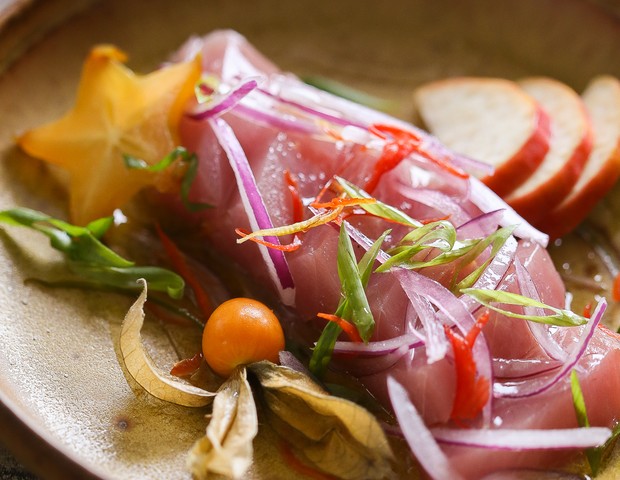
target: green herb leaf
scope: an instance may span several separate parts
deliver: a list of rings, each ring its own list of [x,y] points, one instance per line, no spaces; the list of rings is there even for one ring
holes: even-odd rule
[[[504,291],[467,288],[461,290],[461,293],[469,295],[479,303],[493,310],[501,313],[507,316],[549,325],[564,326],[579,326],[587,323],[588,319],[568,310],[556,308],[522,295]],[[541,308],[554,313],[547,315],[529,315],[521,314],[500,308],[491,303],[495,303],[527,307]]]
[[[166,292],[173,298],[179,298],[183,296],[184,280],[172,271],[157,267],[140,267],[122,257],[102,243],[99,239],[111,225],[111,219],[105,218],[93,221],[86,227],[76,226],[34,210],[23,208],[16,208],[0,212],[0,222],[11,225],[31,228],[49,237],[51,246],[66,255],[69,269],[91,284],[134,290],[138,289],[137,279],[144,278],[153,290]]]
[[[187,151],[184,147],[177,147],[155,165],[150,165],[142,159],[125,154],[123,156],[126,167],[130,169],[146,170],[152,172],[160,172],[167,168],[177,160],[187,164],[187,170],[182,180],[180,191],[182,200],[186,208],[193,212],[213,207],[210,204],[193,202],[189,201],[189,195],[191,187],[196,175],[198,166],[198,159],[196,155]]]

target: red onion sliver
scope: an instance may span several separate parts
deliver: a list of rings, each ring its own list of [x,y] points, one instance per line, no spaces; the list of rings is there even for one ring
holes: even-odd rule
[[[396,191],[401,194],[404,198],[427,206],[437,211],[439,216],[450,215],[450,221],[455,224],[467,222],[471,217],[459,203],[452,197],[442,192],[428,188],[413,188],[400,182],[396,181],[393,184]]]
[[[562,366],[564,364],[556,360],[528,359],[515,359],[493,358],[493,367],[495,378],[508,379],[523,379],[536,375],[548,373]]]
[[[238,115],[244,116],[261,123],[285,131],[313,135],[322,133],[318,127],[309,123],[301,122],[298,118],[287,115],[280,114],[269,109],[252,106],[242,103],[237,105],[233,112]]]
[[[207,119],[214,132],[218,141],[226,154],[234,173],[245,210],[253,230],[274,228],[257,185],[249,163],[242,148],[231,127],[222,118],[211,118]],[[269,273],[275,284],[284,303],[291,306],[294,302],[294,282],[283,252],[278,250],[259,245],[259,249],[268,269]],[[275,237],[265,237],[266,241],[279,245],[279,239]]]
[[[418,318],[424,329],[427,359],[428,363],[433,363],[444,358],[448,349],[448,341],[442,324],[436,317],[437,314],[428,298],[418,294],[413,288],[409,288],[410,284],[401,279],[402,277],[397,274],[400,283],[412,306],[418,314]]]
[[[550,389],[559,382],[566,377],[573,368],[579,361],[587,349],[588,344],[594,333],[606,309],[607,303],[603,297],[599,302],[588,324],[582,327],[583,331],[573,346],[562,367],[550,378],[538,379],[533,379],[521,385],[514,386],[503,384],[494,386],[494,394],[496,397],[517,398],[529,397],[543,393]]]
[[[259,89],[260,92],[285,105],[291,106],[303,112],[311,115],[319,119],[341,126],[354,126],[359,128],[368,129],[368,125],[366,124],[358,123],[349,119],[340,117],[320,110],[314,107],[310,107],[299,102],[286,99],[279,95],[274,94],[264,89]]]
[[[527,322],[528,328],[540,346],[550,358],[564,362],[568,355],[551,335],[550,326],[535,322]],[[540,302],[541,298],[531,276],[527,270],[517,258],[514,262],[517,280],[521,294]],[[524,312],[528,315],[544,315],[544,310],[540,308],[525,307]]]
[[[417,272],[400,268],[392,268],[389,273],[395,275],[406,293],[410,291],[421,295],[427,299],[453,324],[457,326],[464,336],[474,326],[475,320],[465,304],[439,283]],[[491,421],[493,379],[492,358],[483,332],[481,332],[474,343],[473,355],[479,375],[489,380],[489,400],[483,408],[482,416],[484,425],[489,425]],[[436,321],[440,327],[443,322]],[[427,333],[427,349],[428,347],[428,331]]]
[[[411,359],[415,351],[411,351],[408,345],[402,345],[401,347],[389,353],[378,358],[364,357],[358,357],[354,363],[352,362],[347,365],[347,372],[357,377],[362,377],[384,372],[391,368],[409,352],[411,352]]]
[[[271,93],[279,96],[281,91],[296,92],[298,97],[306,99],[311,98],[313,103],[339,113],[345,118],[349,119],[349,125],[358,124],[365,127],[375,124],[382,124],[393,125],[399,128],[413,133],[422,139],[421,149],[434,156],[453,164],[466,170],[488,175],[493,173],[494,169],[491,165],[478,161],[450,151],[433,136],[409,123],[402,121],[384,113],[323,91],[313,86],[308,85],[289,75],[273,75],[270,79]]]
[[[499,209],[493,211],[487,212],[480,215],[469,220],[457,227],[458,238],[462,239],[483,238],[488,236],[495,232],[500,224],[504,214],[504,209]]]
[[[517,225],[513,235],[522,238],[534,241],[545,247],[548,245],[549,237],[535,228],[519,215],[515,210],[510,207],[496,194],[475,177],[470,177],[470,183],[471,187],[470,196],[473,203],[484,212],[488,212],[500,209],[505,209],[505,213],[501,225],[504,226],[510,226]]]
[[[522,430],[506,429],[461,429],[433,428],[431,432],[436,441],[444,444],[500,450],[581,449],[600,446],[605,443],[612,433],[610,429],[602,427],[590,427],[588,428],[551,429],[526,429]]]
[[[415,349],[423,346],[424,342],[418,335],[412,334],[405,334],[387,340],[372,342],[366,344],[357,342],[337,341],[334,347],[334,353],[345,353],[349,354],[354,353],[369,356],[378,356],[385,355],[399,349],[403,346],[407,346],[408,349]]]
[[[426,426],[423,420],[410,400],[404,387],[392,377],[388,376],[387,383],[390,400],[404,436],[412,452],[426,472],[433,478],[440,480],[447,479],[458,480],[463,478],[453,467],[433,437],[432,433]]]
[[[215,117],[220,116],[236,107],[246,96],[257,88],[261,79],[253,78],[248,78],[239,84],[228,93],[215,95],[215,98],[210,102],[196,105],[193,109],[188,112],[188,115],[195,120],[202,120]]]

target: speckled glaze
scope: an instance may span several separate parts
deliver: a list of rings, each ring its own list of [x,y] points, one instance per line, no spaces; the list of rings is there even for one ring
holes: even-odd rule
[[[199,0],[120,0],[68,2],[53,0],[30,3],[21,16],[6,23],[0,42],[0,210],[18,205],[38,208],[56,215],[65,215],[63,196],[40,165],[29,161],[12,145],[16,133],[61,115],[72,103],[82,61],[92,45],[103,42],[114,43],[130,54],[130,67],[143,72],[153,68],[192,34],[202,34],[217,28],[235,28],[283,68],[303,75],[322,74],[397,101],[396,115],[410,119],[411,90],[422,82],[446,76],[466,74],[517,78],[527,75],[550,75],[581,91],[591,77],[604,72],[620,76],[620,24],[611,12],[591,2],[574,0],[465,0],[361,2],[357,1]],[[21,229],[0,226],[0,436],[25,464],[43,478],[168,479],[190,478],[184,467],[186,451],[204,433],[206,410],[167,405],[148,396],[127,379],[118,361],[118,329],[131,300],[106,294],[44,287],[28,280],[34,277],[56,278],[60,273],[59,259],[43,237]],[[160,365],[171,365],[177,358],[171,339],[180,355],[195,353],[195,331],[167,329],[152,321],[146,326],[145,336]],[[282,464],[271,430],[263,428],[256,444],[254,478],[291,478],[291,473]],[[616,478],[612,468],[599,478]],[[563,251],[574,263],[575,253]]]

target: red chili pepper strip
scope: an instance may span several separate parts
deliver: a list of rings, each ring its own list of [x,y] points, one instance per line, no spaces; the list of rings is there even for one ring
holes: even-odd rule
[[[591,318],[592,310],[592,302],[588,302],[584,307],[583,311],[582,316],[586,318]]]
[[[293,223],[301,222],[303,219],[303,202],[299,193],[299,188],[297,179],[287,170],[285,170],[284,173],[285,180],[287,184],[288,189],[291,195],[293,212]]]
[[[170,374],[179,377],[188,377],[194,374],[200,367],[202,363],[203,357],[202,352],[199,352],[193,356],[193,357],[181,360],[175,363],[171,369]]]
[[[287,442],[281,440],[280,445],[280,449],[282,456],[290,468],[301,474],[306,478],[310,478],[316,480],[338,480],[333,476],[322,472],[304,463],[295,455]]]
[[[198,306],[206,319],[208,319],[214,308],[208,295],[203,288],[201,283],[189,266],[186,261],[183,254],[172,240],[166,235],[158,224],[155,224],[156,230],[165,250],[175,269],[187,283],[194,292]]]
[[[614,301],[619,302],[620,302],[620,274],[618,274],[614,279],[613,283],[612,292],[612,297]]]
[[[478,335],[489,318],[489,312],[486,312],[477,319],[475,324],[465,337],[445,326],[446,335],[451,344],[453,349],[456,372],[456,392],[450,418],[458,423],[464,420],[475,419],[489,399],[489,379],[482,377],[476,378],[476,365],[473,355],[473,346]]]
[[[599,323],[597,326],[597,328],[612,338],[616,340],[620,340],[620,332],[618,332],[611,330],[611,329],[604,325]]]
[[[450,214],[440,217],[424,219],[425,220],[418,220],[424,225],[440,221],[448,220],[451,216],[451,214]]]
[[[406,131],[394,126],[379,124],[370,126],[369,131],[382,139],[386,141],[383,151],[374,168],[373,174],[366,184],[364,189],[368,192],[372,192],[377,185],[384,173],[394,168],[405,158],[414,152],[418,153],[450,173],[461,178],[469,178],[468,174],[460,169],[442,159],[434,157],[420,147],[422,143],[420,137],[412,132]]]
[[[363,342],[356,327],[350,322],[340,317],[335,315],[322,313],[318,313],[317,316],[326,320],[336,323],[349,337],[351,341],[360,343]]]
[[[250,238],[250,241],[266,246],[266,247],[285,252],[291,252],[296,250],[300,247],[302,243],[298,236],[296,234],[292,243],[284,245],[280,244],[275,244],[262,239],[257,237]],[[241,238],[246,237],[250,234],[238,228],[234,230]]]
[[[334,209],[340,207],[355,206],[363,204],[372,204],[378,202],[373,198],[349,198],[337,197],[328,202],[320,203],[314,202],[310,205],[315,208]]]

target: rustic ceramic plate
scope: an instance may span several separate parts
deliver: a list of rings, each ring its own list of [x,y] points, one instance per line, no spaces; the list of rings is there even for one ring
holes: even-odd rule
[[[28,5],[18,18],[6,22],[0,38],[0,209],[22,204],[63,215],[63,197],[46,178],[44,172],[13,147],[14,134],[62,114],[72,103],[82,61],[92,45],[103,42],[113,43],[130,53],[130,67],[142,72],[153,68],[189,36],[225,27],[239,30],[282,67],[300,74],[322,74],[398,101],[397,115],[409,116],[411,89],[423,81],[457,74],[496,75],[513,78],[529,74],[551,75],[580,90],[596,73],[620,74],[620,26],[612,11],[582,0],[465,0],[360,2],[356,0],[325,1],[225,0],[171,2],[164,0],[111,0],[104,2],[43,1],[22,3]],[[0,436],[38,476],[49,478],[188,478],[184,465],[185,453],[205,429],[204,411],[171,406],[148,397],[127,380],[118,362],[117,336],[129,300],[110,295],[48,288],[26,280],[56,272],[59,260],[43,238],[20,229],[0,228],[0,403]],[[170,342],[182,350],[192,343],[182,331],[171,337],[161,326],[149,324],[147,338],[162,363],[175,361]],[[267,433],[257,445],[257,478],[289,478]]]

